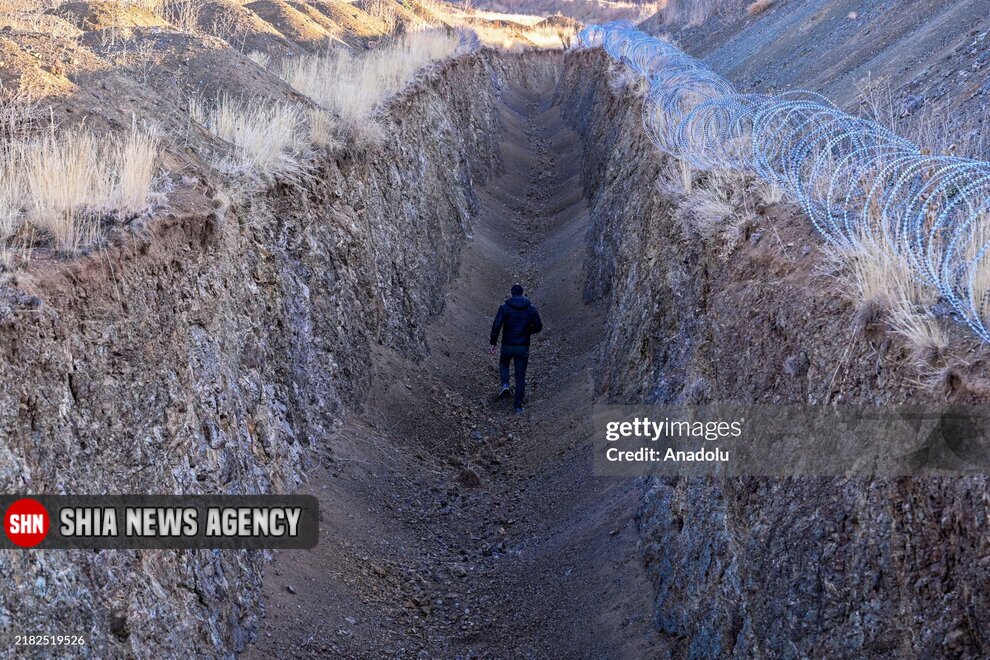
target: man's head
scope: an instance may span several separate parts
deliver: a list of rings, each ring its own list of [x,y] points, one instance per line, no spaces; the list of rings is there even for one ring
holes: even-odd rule
[[[514,284],[511,288],[511,296],[522,296],[524,292],[523,287],[519,284]]]

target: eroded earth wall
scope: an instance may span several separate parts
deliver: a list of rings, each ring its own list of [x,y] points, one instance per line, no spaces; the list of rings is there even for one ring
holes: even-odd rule
[[[344,406],[359,403],[370,380],[370,348],[378,343],[413,352],[423,347],[424,323],[442,307],[442,288],[457,268],[459,248],[469,235],[476,186],[499,170],[497,95],[502,71],[493,54],[483,51],[435,66],[425,71],[380,113],[387,136],[384,146],[346,150],[323,159],[309,177],[295,184],[283,184],[242,207],[160,219],[107,249],[63,264],[37,262],[0,293],[0,484],[5,492],[92,494],[140,493],[163,494],[289,492],[299,483],[305,464],[325,456],[324,440],[340,420]],[[246,645],[259,619],[263,552],[176,551],[27,551],[0,553],[0,631],[4,633],[85,633],[94,655],[188,656],[240,650]]]
[[[733,246],[700,238],[681,220],[687,212],[657,184],[667,165],[642,131],[640,99],[609,84],[609,64],[600,51],[571,53],[559,89],[561,107],[584,140],[584,180],[591,208],[586,267],[586,298],[606,315],[606,335],[599,350],[596,390],[609,402],[699,403],[708,401],[824,404],[841,402],[871,404],[936,401],[985,402],[978,389],[953,381],[949,393],[921,387],[889,333],[855,329],[853,309],[827,271],[819,241],[799,213],[754,205],[757,218]],[[646,482],[639,520],[644,563],[656,587],[656,624],[681,654],[693,657],[812,656],[980,656],[990,648],[986,632],[990,618],[990,538],[987,534],[988,487],[984,478],[935,480],[747,479],[653,479]]]

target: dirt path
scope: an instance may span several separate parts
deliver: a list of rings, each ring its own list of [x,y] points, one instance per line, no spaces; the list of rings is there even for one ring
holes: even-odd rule
[[[352,415],[334,442],[333,459],[312,470],[307,491],[321,498],[323,522],[321,544],[311,552],[283,552],[266,574],[267,614],[252,656],[408,657],[649,657],[663,652],[651,625],[653,591],[640,565],[633,516],[639,500],[635,482],[593,478],[590,465],[591,357],[601,333],[601,317],[582,301],[584,234],[588,219],[578,174],[580,151],[576,136],[562,122],[547,89],[507,88],[504,101],[506,173],[483,191],[473,239],[465,248],[460,274],[429,334],[430,354],[417,364],[384,349],[375,357],[376,383],[364,414]],[[513,281],[521,281],[541,311],[546,328],[531,349],[529,402],[524,416],[513,416],[510,402],[494,402],[498,366],[486,351],[491,318]]]

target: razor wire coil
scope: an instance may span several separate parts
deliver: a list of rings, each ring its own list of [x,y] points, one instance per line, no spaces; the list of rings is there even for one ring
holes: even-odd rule
[[[750,172],[784,191],[804,209],[811,221],[827,241],[841,247],[866,248],[881,241],[904,260],[916,278],[934,287],[958,317],[985,342],[990,342],[987,320],[990,309],[990,162],[952,156],[928,155],[917,145],[876,122],[844,113],[820,93],[793,90],[779,95],[738,93],[731,84],[703,63],[665,41],[647,35],[625,21],[587,27],[579,33],[578,42],[583,47],[600,47],[648,82],[642,113],[645,132],[658,149],[701,170],[727,169]]]

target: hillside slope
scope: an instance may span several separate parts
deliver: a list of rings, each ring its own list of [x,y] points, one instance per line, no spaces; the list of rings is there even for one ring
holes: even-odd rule
[[[642,28],[649,33],[670,35],[684,50],[704,60],[744,92],[808,89],[825,94],[845,110],[860,108],[858,84],[869,77],[889,83],[901,111],[913,112],[926,103],[931,108],[944,106],[970,114],[969,123],[982,124],[990,99],[990,15],[982,0],[868,0],[787,0],[773,3],[763,12],[751,17],[740,7],[714,15],[700,26],[666,25],[659,14],[643,23]]]

